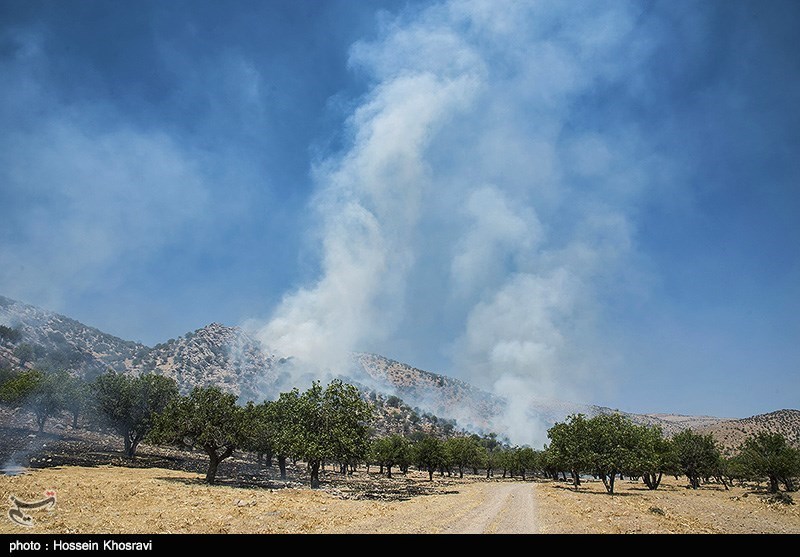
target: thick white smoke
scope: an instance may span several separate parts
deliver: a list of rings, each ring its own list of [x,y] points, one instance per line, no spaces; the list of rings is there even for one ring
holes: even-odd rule
[[[325,370],[340,366],[352,349],[384,351],[417,367],[446,353],[450,369],[434,369],[475,382],[510,399],[509,410],[497,430],[512,434],[514,442],[542,443],[545,431],[527,411],[531,397],[581,395],[580,380],[603,371],[595,352],[594,318],[601,311],[600,294],[620,279],[622,266],[633,250],[631,214],[652,170],[643,140],[628,122],[596,129],[574,115],[597,87],[631,79],[648,43],[631,35],[638,6],[621,3],[502,2],[494,1],[447,2],[386,22],[378,40],[352,46],[352,65],[375,83],[348,121],[353,141],[345,152],[323,161],[316,169],[318,191],[313,208],[318,218],[322,265],[318,281],[286,296],[260,334],[267,346]],[[404,353],[392,354],[393,340],[403,338]],[[439,348],[414,351],[414,345]]]

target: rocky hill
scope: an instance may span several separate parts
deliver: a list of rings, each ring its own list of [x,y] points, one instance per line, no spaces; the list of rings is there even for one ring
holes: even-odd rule
[[[45,370],[65,369],[88,380],[109,369],[130,374],[154,372],[174,378],[183,393],[198,385],[218,385],[245,400],[272,398],[281,391],[290,389],[298,376],[290,360],[277,359],[258,341],[239,328],[215,323],[152,347],[118,338],[64,316],[0,296],[0,367],[35,367]],[[447,434],[462,429],[483,433],[491,431],[504,434],[496,427],[509,407],[507,401],[460,380],[422,370],[375,354],[355,353],[351,370],[341,370],[346,379],[359,385],[375,404],[380,418],[378,428],[380,433],[438,432]],[[622,412],[636,423],[659,426],[668,436],[688,428],[712,433],[728,450],[738,446],[746,435],[761,431],[781,432],[794,444],[800,446],[800,410],[781,410],[768,414],[741,419],[661,414],[633,414]],[[588,416],[621,411],[616,409],[555,400],[531,399],[526,413],[546,427],[565,418],[570,414],[582,413]]]
[[[745,418],[714,421],[692,428],[701,433],[711,433],[728,453],[734,452],[744,442],[745,438],[759,432],[778,433],[784,435],[789,443],[800,449],[800,410],[790,409],[783,409],[777,411]]]
[[[246,399],[262,399],[277,376],[276,361],[257,341],[238,328],[225,326],[214,323],[176,339],[171,339],[152,348],[139,343],[123,340],[64,316],[0,296],[0,324],[15,332],[14,339],[0,338],[0,363],[14,367],[34,367],[45,370],[65,369],[88,380],[110,369],[121,373],[136,374],[152,371],[174,378],[184,394],[197,385],[217,385]]]
[[[175,379],[182,392],[186,393],[195,386],[216,385],[247,400],[259,400],[271,393],[271,386],[277,378],[277,359],[267,352],[262,345],[239,328],[213,323],[176,339],[171,339],[139,355],[132,360],[129,370],[134,373],[155,372]]]
[[[507,400],[477,388],[460,380],[418,369],[376,354],[358,353],[353,356],[358,369],[367,375],[379,390],[393,393],[406,401],[436,414],[456,418],[460,426],[479,431],[491,431],[506,408]],[[540,398],[531,400],[528,413],[547,427],[559,421],[563,421],[571,414],[581,413],[590,417],[600,414],[620,413],[630,418],[634,423],[659,426],[668,435],[672,435],[684,429],[709,422],[718,422],[725,419],[655,414],[633,414],[606,407]]]
[[[0,356],[8,363],[23,367],[37,366],[42,369],[68,369],[84,377],[90,378],[111,368],[121,372],[127,371],[137,355],[146,353],[149,349],[144,345],[130,341],[126,341],[64,316],[0,296],[0,323],[18,332],[21,337],[15,343],[0,338]]]

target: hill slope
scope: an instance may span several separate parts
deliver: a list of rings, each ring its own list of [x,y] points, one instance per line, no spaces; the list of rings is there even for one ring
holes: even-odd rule
[[[118,338],[64,316],[0,296],[0,324],[15,330],[11,338],[0,336],[0,367],[36,367],[46,370],[65,369],[88,380],[109,369],[128,374],[155,372],[174,378],[184,393],[199,385],[218,385],[245,400],[271,398],[292,387],[289,370],[291,366],[273,355],[258,341],[239,328],[215,323],[152,347]],[[379,408],[381,432],[452,431],[456,426],[480,432],[504,432],[499,428],[509,407],[508,401],[457,379],[422,370],[375,354],[354,353],[352,369],[342,370],[342,375],[368,390]],[[636,423],[659,426],[669,436],[687,428],[712,433],[728,449],[735,447],[748,435],[760,431],[781,432],[795,445],[800,446],[800,410],[782,410],[772,413],[740,419],[662,414],[634,414],[621,412]],[[611,408],[555,400],[531,399],[519,419],[538,423],[542,427],[547,427],[571,414],[582,413],[591,416],[619,411]]]

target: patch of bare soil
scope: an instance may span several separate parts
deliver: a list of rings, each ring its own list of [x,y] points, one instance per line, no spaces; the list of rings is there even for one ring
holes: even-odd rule
[[[601,481],[584,481],[577,493],[566,483],[549,481],[537,483],[537,513],[541,533],[714,533],[737,534],[770,533],[800,533],[800,505],[778,502],[758,485],[734,486],[727,490],[720,484],[707,484],[694,491],[684,479],[665,478],[658,490],[651,491],[641,482],[617,480],[614,496],[607,495]]]

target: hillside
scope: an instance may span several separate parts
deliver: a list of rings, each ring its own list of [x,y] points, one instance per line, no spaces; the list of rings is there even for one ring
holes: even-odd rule
[[[13,367],[34,367],[45,370],[65,369],[78,376],[90,379],[110,369],[121,373],[136,374],[152,371],[174,378],[183,393],[198,385],[216,385],[245,398],[261,399],[277,377],[276,359],[256,340],[237,327],[228,327],[214,323],[151,348],[139,343],[123,340],[64,316],[0,296],[0,323],[18,332],[21,337],[17,340],[0,339],[0,366],[4,363]]]
[[[0,323],[20,332],[22,337],[17,343],[1,342],[0,356],[12,365],[23,366],[34,364],[41,369],[68,369],[82,376],[90,378],[110,368],[122,372],[129,370],[135,357],[145,353],[150,349],[139,343],[124,340],[64,316],[0,296]]]
[[[389,391],[406,401],[436,414],[456,418],[460,426],[481,431],[491,430],[505,411],[507,402],[502,398],[477,388],[463,381],[423,370],[376,354],[358,353],[353,355],[359,369],[377,384],[377,388]],[[682,416],[683,422],[676,416],[653,414],[633,414],[606,407],[534,397],[530,402],[528,414],[547,426],[566,419],[571,414],[581,413],[591,417],[599,414],[622,413],[638,424],[659,426],[666,434],[671,435],[696,424],[720,421],[716,418]]]
[[[45,370],[65,369],[88,380],[109,369],[128,374],[155,372],[174,378],[184,394],[197,385],[218,385],[245,400],[270,398],[293,387],[292,378],[299,377],[290,359],[278,359],[260,342],[239,328],[214,323],[152,347],[118,338],[65,316],[0,296],[0,324],[13,330],[10,336],[0,335],[0,367],[35,367]],[[503,435],[503,418],[509,407],[506,400],[461,380],[423,370],[376,354],[354,353],[352,369],[340,371],[344,378],[358,385],[375,404],[379,418],[378,433],[406,433],[418,431],[450,432],[464,430],[486,433],[492,431]],[[729,450],[738,446],[745,435],[761,431],[782,432],[793,444],[800,445],[800,410],[786,410],[740,419],[664,414],[633,414],[610,408],[563,401],[537,398],[529,400],[523,414],[545,428],[575,412],[591,416],[604,413],[621,412],[636,423],[659,426],[668,436],[688,428],[711,433]]]
[[[745,438],[759,432],[778,433],[784,435],[789,442],[796,447],[800,448],[800,410],[790,409],[784,409],[741,419],[723,420],[709,423],[693,428],[700,433],[712,433],[727,452],[734,452],[744,442]]]
[[[216,385],[245,399],[259,400],[272,391],[270,387],[276,381],[276,358],[265,350],[262,345],[239,328],[213,323],[202,328],[156,346],[132,361],[129,370],[134,373],[155,372],[175,379],[182,392],[186,393],[196,386]]]

